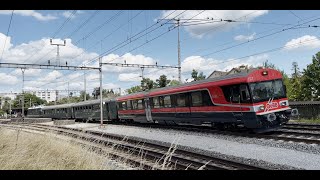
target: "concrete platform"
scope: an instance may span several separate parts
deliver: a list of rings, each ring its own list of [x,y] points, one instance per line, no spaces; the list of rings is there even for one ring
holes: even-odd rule
[[[54,120],[54,125],[66,125],[75,124],[75,120]]]

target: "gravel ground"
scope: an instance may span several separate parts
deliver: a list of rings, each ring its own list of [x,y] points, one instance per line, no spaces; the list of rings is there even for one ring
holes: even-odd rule
[[[72,125],[64,125],[67,127],[88,129],[86,130],[103,131],[108,133],[131,136],[137,138],[141,138],[141,141],[156,141],[170,144],[173,143],[177,144],[184,149],[200,152],[204,154],[208,154],[230,159],[251,164],[255,164],[272,169],[297,169],[320,170],[320,145],[311,145],[268,140],[222,135],[202,133],[160,129],[112,125],[107,125],[103,128],[100,128],[98,124],[93,124],[77,123]],[[53,124],[52,122],[44,124]]]

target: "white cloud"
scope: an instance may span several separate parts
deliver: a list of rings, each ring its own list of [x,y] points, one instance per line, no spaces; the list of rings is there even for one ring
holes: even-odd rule
[[[0,73],[0,84],[3,85],[13,85],[19,82],[18,78],[15,76],[4,73]]]
[[[62,13],[62,17],[63,16],[66,18],[72,17],[70,18],[72,19],[76,18],[76,14],[82,14],[85,12],[83,11],[77,10],[76,13],[71,16],[70,16],[72,13],[72,11],[65,11]]]
[[[268,54],[263,54],[264,55],[250,57],[246,59],[234,59],[232,58],[224,60],[218,60],[210,58],[206,59],[202,57],[198,56],[191,56],[186,58],[182,63],[182,72],[192,72],[192,68],[198,71],[203,71],[204,73],[209,75],[209,74],[215,70],[224,71],[226,71],[238,66],[243,65],[251,65],[256,66],[260,65],[268,58]]]
[[[171,18],[190,19],[194,17],[194,19],[203,19],[212,18],[216,20],[224,19],[223,20],[228,19],[242,21],[246,21],[248,22],[258,17],[268,13],[267,9],[258,11],[254,10],[207,10],[200,14],[200,11],[196,10],[190,10],[185,12],[179,16],[178,15],[183,12],[183,10],[179,10],[172,13],[174,11],[170,10],[168,11],[162,11],[159,18]],[[215,22],[213,23],[209,23],[190,26],[185,26],[186,31],[190,32],[190,35],[194,37],[201,38],[208,32],[213,33],[220,31],[227,31],[242,24],[245,24],[245,22],[230,22],[232,23],[224,22]],[[173,13],[170,15],[168,14]],[[195,15],[199,14],[198,16]]]
[[[293,39],[286,43],[285,45],[285,49],[288,50],[294,50],[298,49],[302,50],[306,50],[320,48],[320,41],[317,37],[308,35],[307,35],[300,37],[296,39]]]
[[[257,34],[255,33],[252,34],[247,36],[245,35],[239,35],[234,37],[234,40],[239,41],[248,41],[253,40],[255,35]]]
[[[39,78],[39,76],[42,71],[41,69],[25,69],[24,75],[26,76],[30,76],[34,77],[38,76]],[[22,73],[21,69],[17,69],[12,72],[15,74],[22,75]]]
[[[200,56],[190,56],[186,58],[182,61],[181,66],[182,75],[181,78],[183,82],[187,79],[190,79],[193,68],[199,72],[203,72],[207,76],[211,74],[214,70],[225,71],[230,70],[235,67],[242,65],[247,65],[258,66],[262,64],[268,57],[267,53],[262,55],[250,57],[245,59],[234,59],[232,58],[224,60],[219,60],[211,58],[204,58]],[[168,79],[173,79],[178,80],[178,69],[145,69],[144,73],[144,77],[149,78],[155,81],[157,79],[162,75],[166,75]],[[131,81],[132,82],[141,82],[141,70],[137,70],[130,73],[120,73],[118,80],[127,82]]]
[[[115,54],[108,54],[108,55],[103,57],[102,60],[102,62],[106,63],[110,62],[111,63],[118,63],[125,64],[123,63],[130,64],[139,64],[150,65],[154,65],[156,64],[156,60],[152,59],[154,58],[143,56],[145,55],[137,54],[139,55],[134,55],[130,53],[127,53],[120,57],[119,55]],[[121,73],[119,72],[124,72],[128,73],[129,72],[140,71],[140,68],[136,67],[120,67],[108,65],[104,65],[103,67],[103,71],[106,72],[116,72]],[[98,62],[96,62],[94,66],[98,66]]]
[[[33,10],[14,10],[14,14],[20,15],[23,16],[30,16],[36,18],[38,20],[43,21],[47,21],[57,19],[57,17],[50,14],[44,15],[40,13]],[[0,14],[9,15],[11,15],[12,11],[13,10],[0,10]]]
[[[120,76],[118,77],[119,81],[130,81],[134,82],[137,81],[141,81],[141,74],[137,73],[123,73],[118,75]]]
[[[5,50],[3,54],[2,62],[21,63],[29,63],[44,64],[48,64],[48,60],[50,60],[50,64],[56,64],[56,51],[57,47],[50,44],[50,38],[43,38],[40,40],[32,41],[15,46],[10,43],[11,39],[9,36],[7,39],[6,46]],[[78,65],[85,61],[85,60],[89,60],[97,56],[99,54],[87,52],[84,49],[80,48],[73,44],[71,39],[66,39],[66,46],[60,46],[59,52],[60,56],[60,64],[65,65],[66,60],[68,63],[68,65]],[[0,33],[0,47],[4,47],[5,36],[4,34]],[[52,43],[59,43],[64,41],[60,39],[53,39]]]
[[[11,43],[11,38],[10,36],[6,36],[5,34],[0,33],[0,48],[1,52],[0,52],[1,54],[3,50],[4,52],[6,51],[13,46]],[[7,37],[7,41],[6,39]],[[6,45],[5,43],[6,41]]]

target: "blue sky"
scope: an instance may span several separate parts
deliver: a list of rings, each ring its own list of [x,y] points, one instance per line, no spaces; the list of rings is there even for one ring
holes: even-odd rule
[[[151,64],[170,65],[177,65],[177,28],[170,31],[175,26],[166,20],[156,23],[161,18],[179,18],[182,24],[180,28],[182,75],[184,81],[189,78],[192,69],[203,71],[206,76],[215,70],[227,70],[243,64],[250,65],[260,65],[267,60],[284,70],[287,74],[291,74],[291,65],[293,61],[297,61],[301,70],[311,63],[312,56],[320,50],[320,41],[318,35],[320,29],[306,26],[320,25],[320,11],[282,10],[233,10],[229,11],[213,10],[181,10],[177,11],[151,10],[146,11],[138,10],[91,10],[71,11],[61,10],[57,11],[47,10],[14,10],[8,36],[7,33],[12,11],[0,11],[0,52],[2,56],[1,62],[29,63],[46,64],[49,60],[54,64],[56,60],[56,46],[49,45],[51,37],[55,43],[59,43],[66,39],[67,45],[60,48],[60,63],[68,62],[69,65],[80,65],[101,56],[104,62],[119,62]],[[83,90],[83,71],[66,71],[36,70],[26,70],[25,89],[58,89],[65,90],[69,80],[70,89]],[[120,88],[124,90],[132,86],[139,84],[141,72],[139,68],[119,68],[111,66],[104,66],[103,77],[103,88]],[[22,84],[22,74],[20,69],[10,69],[0,68],[0,86],[1,92],[21,92]],[[166,74],[169,79],[178,79],[177,69],[146,69],[144,72],[145,76],[155,80],[162,74]],[[98,72],[88,71],[86,75],[87,81],[87,90],[91,93],[94,87],[99,85]],[[271,52],[262,52],[281,47],[286,48]],[[86,65],[97,66],[97,62],[93,61]],[[222,20],[232,20],[237,22],[218,22]],[[126,46],[120,47],[123,43]]]

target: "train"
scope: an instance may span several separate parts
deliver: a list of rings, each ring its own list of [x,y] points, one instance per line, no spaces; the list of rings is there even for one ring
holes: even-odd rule
[[[286,87],[283,82],[282,75],[278,70],[267,68],[260,69],[249,69],[239,73],[213,78],[209,78],[180,85],[154,89],[112,98],[107,98],[103,99],[103,116],[106,121],[153,123],[163,124],[171,126],[176,125],[207,125],[221,129],[226,129],[243,128],[257,132],[265,132],[274,130],[280,128],[283,124],[287,123],[292,116],[298,116],[298,110],[290,108],[286,92]],[[100,121],[100,99],[76,103],[50,106],[46,106],[39,108],[29,108],[27,117],[41,117],[57,119],[74,119],[82,121]]]

